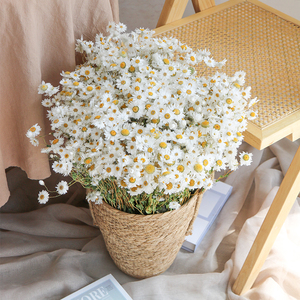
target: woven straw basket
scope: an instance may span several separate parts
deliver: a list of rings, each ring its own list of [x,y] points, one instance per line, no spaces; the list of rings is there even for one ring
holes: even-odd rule
[[[198,212],[203,193],[203,191],[196,194],[186,203],[179,209],[159,214],[147,215],[130,214],[116,209],[105,203],[99,204],[89,202],[90,208],[95,225],[99,226],[105,242],[108,251],[113,260],[120,270],[133,277],[141,279],[160,274],[167,270],[174,260],[181,247],[186,235],[191,234],[193,224]]]

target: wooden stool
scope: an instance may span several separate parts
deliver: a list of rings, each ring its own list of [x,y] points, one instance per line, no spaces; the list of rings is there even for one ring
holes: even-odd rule
[[[249,122],[245,136],[245,141],[258,149],[262,149],[285,137],[293,141],[300,137],[300,22],[256,0],[231,0],[215,7],[214,0],[192,0],[196,13],[181,20],[188,0],[166,0],[155,31],[157,36],[174,36],[194,49],[201,49],[208,48],[217,62],[227,58],[227,64],[222,68],[222,72],[231,75],[240,70],[246,71],[246,84],[252,87],[251,94],[260,100],[256,106],[259,113],[257,120]],[[233,286],[233,291],[240,295],[251,288],[300,190],[300,146],[288,170],[240,272]],[[204,76],[211,76],[215,71],[211,68],[205,71]]]

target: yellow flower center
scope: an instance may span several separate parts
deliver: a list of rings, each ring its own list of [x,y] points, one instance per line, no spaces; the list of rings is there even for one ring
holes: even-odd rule
[[[248,161],[250,158],[248,154],[244,154],[243,156],[243,160]]]
[[[179,172],[183,172],[184,170],[185,169],[183,165],[179,165],[177,168],[177,169]]]
[[[197,172],[201,172],[203,170],[203,166],[200,164],[195,164],[194,166],[194,170]]]
[[[126,187],[127,185],[124,180],[121,180],[120,184],[121,182],[121,186]]]
[[[158,145],[162,148],[166,148],[167,146],[168,145],[164,142],[162,142]]]
[[[217,165],[222,166],[223,162],[221,160],[217,160],[217,163],[216,161]]]
[[[202,127],[207,128],[209,125],[209,121],[206,120],[202,122],[201,125]]]
[[[149,164],[145,167],[145,171],[149,174],[153,174],[155,171],[155,166],[151,164]]]
[[[195,184],[195,182],[192,178],[189,183],[190,186],[194,186]]]
[[[164,176],[165,176],[171,173],[170,171],[166,171],[161,174]]]
[[[84,160],[85,164],[89,164],[93,161],[92,160],[91,158],[87,158]]]
[[[133,177],[130,177],[129,182],[131,183],[133,183],[137,180]]]
[[[127,129],[123,129],[122,128],[121,133],[123,136],[128,136],[129,134],[129,130]]]
[[[173,184],[171,183],[167,183],[169,184],[166,184],[168,190],[171,190],[173,188]]]

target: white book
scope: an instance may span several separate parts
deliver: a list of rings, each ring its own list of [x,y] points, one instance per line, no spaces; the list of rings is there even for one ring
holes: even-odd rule
[[[219,181],[214,184],[212,188],[206,191],[203,195],[199,210],[198,215],[194,222],[193,227],[192,235],[187,236],[183,243],[182,248],[190,252],[195,252],[198,246],[211,226],[214,221],[232,192],[232,186],[229,185],[220,181]]]
[[[126,292],[123,288],[111,274],[110,274],[96,281],[77,291],[66,297],[61,299],[62,300],[119,300],[133,300]]]

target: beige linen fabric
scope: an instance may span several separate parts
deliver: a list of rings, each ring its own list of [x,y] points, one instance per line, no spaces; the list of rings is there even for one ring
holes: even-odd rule
[[[254,152],[254,161],[250,167],[242,167],[228,177],[225,181],[233,186],[233,191],[218,217],[195,253],[189,253],[181,249],[173,264],[164,274],[144,280],[137,280],[119,271],[110,258],[99,230],[92,226],[92,218],[87,208],[61,203],[52,204],[52,199],[48,206],[42,206],[38,209],[34,208],[38,187],[35,182],[20,176],[14,168],[7,173],[12,195],[9,201],[11,213],[0,213],[0,294],[3,299],[22,299],[26,300],[45,299],[59,299],[88,284],[110,273],[121,283],[134,300],[228,300],[300,300],[300,237],[299,233],[300,223],[300,198],[297,199],[252,289],[243,296],[237,296],[230,290],[239,271],[286,171],[297,149],[300,145],[300,140],[293,143],[285,139],[264,150],[260,151],[244,143],[241,150]],[[31,187],[33,196],[31,199],[25,195]],[[73,199],[73,191],[67,195]]]
[[[73,70],[75,66],[75,41],[82,36],[86,39],[93,39],[96,33],[104,32],[109,21],[119,22],[118,0],[11,0],[1,0],[0,19],[0,37],[1,45],[0,68],[0,185],[1,192],[0,197],[0,207],[7,201],[9,194],[5,173],[5,169],[11,166],[17,166],[25,170],[30,178],[40,179],[48,177],[50,173],[47,156],[40,153],[40,148],[33,147],[25,135],[27,130],[34,124],[39,123],[45,130],[45,118],[43,108],[41,104],[41,96],[37,92],[37,88],[42,80],[57,85],[60,79],[61,70]]]

